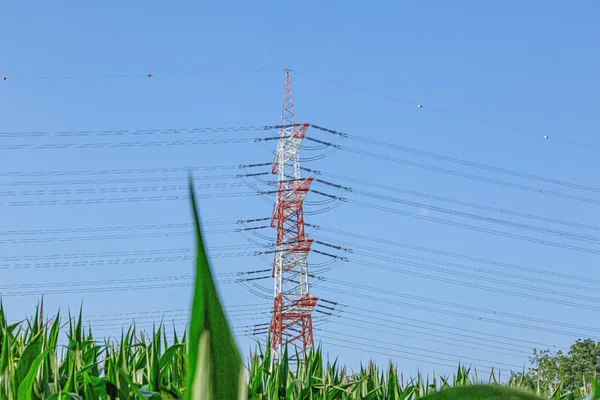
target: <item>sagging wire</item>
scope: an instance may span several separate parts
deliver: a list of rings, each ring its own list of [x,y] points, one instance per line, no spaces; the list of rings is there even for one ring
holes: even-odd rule
[[[342,204],[342,198],[318,191],[311,189],[310,191],[325,197],[329,197],[336,200],[340,200],[340,202],[332,206],[317,210],[304,211],[305,216],[306,215],[314,215],[321,214],[328,211],[332,210],[338,207]],[[259,192],[262,194],[274,194],[279,192],[279,190],[273,190],[271,191],[267,191]]]
[[[143,141],[123,142],[102,142],[80,143],[63,143],[31,144],[6,144],[0,145],[0,149],[5,150],[20,150],[24,149],[41,150],[76,149],[123,148],[173,146],[212,145],[250,143],[257,140],[254,138],[221,138],[217,139],[181,140],[152,141],[154,142]]]
[[[347,187],[337,184],[318,178],[313,178],[313,182],[333,187],[342,191],[337,195],[331,195],[311,188],[310,191],[329,198],[328,200],[319,201],[309,200],[304,200],[304,204],[319,205],[323,205],[331,203],[337,201],[343,201],[343,194],[352,190],[351,188]],[[256,173],[254,174],[246,174],[245,176],[251,177],[263,184],[267,186],[276,186],[278,182],[266,180],[260,177],[269,173]],[[300,169],[309,170],[304,168]]]
[[[299,149],[310,151],[319,151],[323,150],[327,148],[332,148],[327,152],[311,157],[299,157],[300,162],[311,162],[323,159],[324,158],[339,150],[339,147],[336,143],[344,139],[344,136],[340,136],[340,138],[333,143],[327,142],[312,138],[308,136],[305,136],[304,139],[309,140],[315,142],[319,144],[318,146],[308,146],[303,143]],[[266,138],[257,140],[258,143],[269,151],[274,155],[276,151],[268,147],[264,142],[266,141],[280,139],[280,137],[273,137],[271,138]],[[286,126],[267,126],[264,130],[269,130],[278,129]],[[293,126],[300,126],[297,124]]]
[[[394,256],[393,263],[400,263],[426,269],[432,266],[428,264],[415,263],[415,261],[425,262],[440,265],[444,267],[443,271],[455,275],[462,275],[465,273],[453,271],[450,268],[462,271],[469,271],[512,279],[524,282],[531,280],[529,276],[502,271],[497,268],[487,268],[479,266],[474,266],[410,254],[391,251],[388,247],[384,252],[389,256]],[[534,282],[557,287],[562,287],[575,289],[583,293],[588,292],[600,293],[600,288],[594,287],[589,287],[563,282],[558,282],[542,278],[536,278]],[[346,244],[361,249],[365,249],[365,252],[357,251],[352,252],[360,255],[382,257],[383,251],[382,249],[363,244],[346,242],[336,239],[337,242]],[[524,284],[484,277],[477,277],[478,280],[487,280],[491,282],[514,286],[521,286]],[[404,246],[398,242],[395,246],[409,248],[420,251],[427,251],[424,249],[408,246]],[[592,299],[585,296],[568,294],[568,296],[573,296],[597,302],[597,299]],[[565,293],[551,289],[543,289],[549,290],[556,295],[560,295]],[[535,289],[535,287],[527,287]],[[474,275],[468,275],[474,277]]]
[[[269,175],[271,174],[266,172],[264,173],[256,173],[243,175],[246,177],[250,177],[257,181],[263,185],[268,186],[276,186],[278,182],[266,180],[260,177],[264,175]],[[267,200],[267,202],[272,204],[275,201],[270,197],[266,197],[268,195],[261,193],[265,191],[256,190],[260,193],[259,196]],[[312,201],[304,200],[303,204],[310,204],[323,203],[323,204],[332,202],[332,200],[327,200],[320,202],[316,202]]]
[[[570,232],[561,230],[536,226],[495,218],[459,211],[443,207],[433,206],[435,205],[406,200],[396,197],[383,195],[362,190],[354,190],[353,192],[359,195],[385,201],[391,202],[421,209],[425,209],[429,210],[485,222],[531,231],[564,238],[597,244],[600,244],[600,238],[595,236]]]
[[[373,187],[380,189],[397,192],[414,196],[472,208],[489,211],[506,215],[510,215],[572,227],[597,231],[600,231],[600,226],[563,220],[555,218],[537,215],[521,212],[464,201],[446,197],[434,195],[406,189],[400,187],[387,185],[359,179],[326,172],[318,171],[319,173],[333,178]]]
[[[578,275],[571,273],[564,273],[538,268],[529,267],[522,265],[503,262],[498,260],[494,260],[466,255],[465,254],[455,253],[438,249],[429,248],[391,240],[380,237],[371,236],[352,232],[305,223],[305,226],[310,226],[323,232],[327,232],[356,239],[363,240],[400,248],[412,250],[425,253],[488,265],[494,268],[501,268],[522,271],[534,274],[555,277],[562,281],[571,280],[593,284],[600,284],[600,280],[589,276]]]

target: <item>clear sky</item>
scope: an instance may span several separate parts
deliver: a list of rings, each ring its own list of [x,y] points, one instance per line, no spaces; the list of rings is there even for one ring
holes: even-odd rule
[[[346,202],[331,211],[306,215],[307,222],[324,227],[312,235],[321,241],[352,249],[344,263],[325,273],[312,292],[319,297],[344,304],[314,332],[330,355],[354,367],[371,358],[383,363],[392,358],[403,372],[453,372],[458,361],[505,369],[524,365],[532,347],[567,346],[578,337],[600,338],[597,320],[599,232],[598,136],[599,4],[593,0],[570,3],[556,1],[303,2],[156,2],[22,2],[7,0],[0,3],[0,77],[0,132],[23,134],[1,135],[0,206],[0,292],[11,321],[31,314],[42,291],[47,312],[77,308],[83,300],[86,318],[102,335],[118,334],[121,325],[136,316],[144,328],[163,317],[182,329],[189,304],[192,236],[189,228],[190,206],[184,198],[186,167],[196,167],[200,195],[252,192],[235,170],[211,167],[270,162],[273,155],[253,141],[208,143],[204,139],[273,137],[267,130],[167,133],[170,128],[215,128],[278,124],[280,116],[285,67],[291,69],[297,119],[359,136],[468,161],[587,186],[560,185],[347,139],[339,143],[345,148],[304,165],[327,173],[478,205],[473,207],[391,191],[323,174],[322,179],[352,187]],[[272,281],[256,281],[266,299],[231,281],[231,273],[268,269],[271,255],[260,258],[249,254],[275,238],[273,229],[259,230],[266,240],[250,235],[254,242],[235,232],[237,220],[270,217],[273,198],[229,196],[201,198],[200,207],[222,296],[244,352],[253,344],[243,327],[268,322]],[[159,130],[142,134],[101,134],[108,130]],[[310,128],[309,136],[329,142],[332,135]],[[26,133],[88,131],[69,136]],[[305,147],[302,154],[309,159],[322,153]],[[314,253],[308,260],[315,265],[328,259]],[[320,184],[314,188],[335,195],[336,189]],[[472,258],[449,257],[435,251],[458,253]],[[347,149],[364,150],[378,157],[355,154]],[[317,212],[323,207],[312,203],[306,209]],[[147,171],[153,168],[177,168],[171,171]],[[518,189],[515,184],[547,191]],[[336,253],[323,245],[314,249]],[[426,247],[425,253],[406,245]],[[465,178],[461,172],[484,178]]]

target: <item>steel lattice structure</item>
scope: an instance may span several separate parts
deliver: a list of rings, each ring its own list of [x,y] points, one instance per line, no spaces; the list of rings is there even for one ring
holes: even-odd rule
[[[299,347],[304,351],[313,344],[312,323],[312,312],[317,302],[317,298],[309,294],[309,287],[307,257],[313,241],[305,236],[303,202],[312,182],[312,177],[300,178],[299,149],[308,127],[307,123],[296,126],[289,73],[286,69],[286,74],[280,135],[271,173],[278,175],[278,186],[276,200],[271,219],[271,226],[277,229],[275,258],[272,274],[274,281],[274,291],[273,314],[270,328],[271,332],[273,359],[280,360],[284,341]]]

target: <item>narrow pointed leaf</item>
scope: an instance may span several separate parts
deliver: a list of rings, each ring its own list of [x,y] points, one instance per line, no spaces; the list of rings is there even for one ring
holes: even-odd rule
[[[196,240],[196,258],[195,279],[189,340],[189,365],[188,382],[186,394],[186,399],[196,399],[201,398],[209,400],[224,399],[236,400],[244,388],[245,382],[239,378],[243,376],[242,361],[224,314],[213,280],[203,241],[200,223],[191,176],[189,186],[194,221]],[[200,393],[205,394],[199,398]]]

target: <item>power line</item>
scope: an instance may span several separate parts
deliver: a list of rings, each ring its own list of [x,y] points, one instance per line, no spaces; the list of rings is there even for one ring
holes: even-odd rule
[[[401,188],[396,186],[392,186],[350,177],[304,168],[304,169],[317,175],[323,175],[350,182],[396,192],[407,194],[412,196],[425,198],[459,205],[503,214],[510,215],[557,224],[596,231],[600,231],[600,226],[563,220],[554,218],[516,211],[469,202],[454,199]]]
[[[357,243],[336,240],[336,243],[343,244],[351,247],[352,254],[374,256],[388,258],[380,255],[385,254],[395,257],[392,262],[408,265],[411,265],[428,268],[432,266],[410,262],[401,259],[422,261],[441,265],[447,267],[462,270],[472,271],[484,274],[495,275],[515,279],[522,282],[527,282],[533,278],[525,275],[514,274],[494,269],[490,269],[445,261],[421,256],[417,256],[405,253],[401,253],[392,251],[388,248],[384,249],[377,248]],[[600,292],[600,288],[577,285],[563,282],[550,281],[536,276],[535,283],[539,283],[553,286],[564,287],[578,290],[582,292]],[[495,282],[511,285],[519,286],[520,284],[507,281],[503,281],[489,280]],[[356,251],[357,248],[365,249],[369,252]],[[483,278],[477,275],[477,279],[482,279],[487,280],[490,278]],[[445,269],[449,273],[456,274],[456,272]],[[562,292],[551,291],[552,294],[559,294]],[[324,238],[327,240],[334,240],[329,238]],[[538,271],[538,273],[544,273],[544,271]],[[578,297],[581,295],[573,295]]]
[[[598,238],[587,235],[578,234],[551,229],[522,224],[509,221],[503,220],[466,213],[422,203],[413,202],[360,190],[353,191],[358,194],[403,204],[415,207],[428,209],[488,222],[496,223],[513,227],[540,232],[552,235],[586,241],[593,243],[598,243]],[[75,194],[110,193],[126,192],[130,193],[156,191],[179,190],[184,190],[186,186],[168,185],[166,186],[128,187],[114,188],[66,189],[46,191],[41,190],[35,191],[24,191],[20,194],[27,195],[38,195],[42,194],[61,195]],[[199,188],[244,186],[246,184],[239,182],[229,182],[223,183],[196,185]],[[77,200],[47,201],[48,205],[55,203],[71,202],[75,204],[87,202],[94,202],[94,200]],[[96,202],[112,202],[117,201],[117,199],[97,199]],[[1,192],[0,196],[16,195],[16,192]],[[29,202],[18,202],[11,205],[24,205]],[[136,200],[125,198],[118,201],[136,201]],[[165,199],[159,196],[160,201]],[[216,194],[211,196],[220,196]],[[143,201],[150,201],[145,199]]]
[[[281,69],[248,69],[244,70],[199,71],[181,72],[174,72],[156,73],[150,72],[106,74],[88,75],[60,75],[52,76],[48,75],[28,76],[21,76],[3,75],[3,81],[8,82],[16,80],[42,80],[65,79],[113,79],[136,78],[140,78],[175,77],[207,76],[218,75],[244,74],[255,73],[260,73],[281,72]]]
[[[421,363],[425,363],[452,368],[452,369],[456,369],[456,362],[451,363],[453,364],[436,361],[425,360],[421,358],[409,357],[405,356],[403,352],[391,352],[386,348],[382,346],[373,346],[358,342],[335,338],[332,342],[324,341],[320,341],[321,344],[326,344],[330,346],[341,348],[349,349],[355,352],[358,350],[363,351],[369,354],[376,354],[388,357],[395,357],[404,360],[409,360]],[[345,345],[340,343],[340,341],[349,344]],[[482,367],[482,366],[471,364],[473,366]],[[484,366],[483,369],[490,368]]]
[[[378,159],[447,174],[504,186],[565,198],[596,204],[600,204],[600,200],[553,191],[505,181],[497,179],[484,177],[467,173],[398,158],[351,147],[348,146],[336,145],[338,149]],[[478,168],[526,178],[549,183],[600,193],[600,188],[577,184],[539,176],[486,165],[439,155],[384,142],[374,141],[388,147],[395,148],[412,153],[416,153],[437,159],[442,159],[456,163]],[[349,135],[326,128],[315,125],[310,125],[314,128],[335,134],[344,135]],[[362,140],[369,141],[373,139],[359,137]]]
[[[450,353],[442,352],[430,349],[426,349],[422,348],[384,341],[378,340],[371,338],[366,338],[361,336],[357,336],[346,333],[344,333],[343,337],[346,337],[368,341],[369,343],[374,342],[383,344],[388,346],[413,350],[446,356],[462,358],[460,355]],[[463,357],[475,361],[492,363],[491,361],[477,358],[467,357]],[[340,335],[338,332],[326,330],[321,328],[318,328],[319,331],[329,333],[329,334]],[[521,367],[509,364],[501,363],[496,362],[496,364],[502,365],[510,367],[520,368]],[[418,356],[425,356],[420,354],[408,351],[407,354]],[[327,339],[331,339],[336,340],[339,338],[335,338],[324,336]],[[424,355],[427,357],[432,357],[439,358],[439,356],[430,356]],[[451,361],[450,359],[445,361]]]
[[[388,325],[369,321],[369,326],[363,326],[359,324],[366,322],[354,318],[338,317],[357,322],[353,324],[335,321],[336,326],[341,325],[347,327],[360,329],[373,332],[373,327],[377,325],[377,332],[392,335],[396,337],[402,337],[420,340],[425,340],[429,343],[439,343],[448,346],[454,346],[474,350],[484,350],[489,353],[501,354],[522,355],[524,351],[520,351],[502,346],[495,346],[488,340],[484,343],[473,343],[472,337],[469,341],[470,345],[464,344],[456,340],[457,337],[438,335],[417,330],[413,330],[404,328],[395,328]],[[447,341],[433,339],[430,337],[437,337],[449,340]],[[408,335],[404,332],[412,332],[419,335]],[[392,331],[384,330],[380,328],[392,328]],[[423,336],[432,336],[425,338]],[[500,350],[491,350],[495,348]],[[482,340],[480,337],[476,339]],[[482,346],[480,347],[473,347],[475,346]]]
[[[191,280],[193,276],[187,275],[183,275],[179,276],[148,277],[140,278],[112,279],[76,281],[51,282],[45,283],[37,283],[15,284],[15,283],[4,285],[0,285],[0,288],[4,289],[21,288],[46,287],[63,287],[86,286],[91,286],[96,287],[99,285],[117,285],[121,284],[161,282],[174,281]],[[223,276],[223,274],[219,274],[218,276]]]
[[[5,235],[9,238],[0,239],[0,243],[4,244],[13,243],[31,243],[54,242],[62,242],[84,240],[92,240],[96,241],[105,240],[113,240],[139,238],[158,237],[166,237],[187,236],[192,234],[192,230],[169,232],[147,232],[140,233],[136,232],[119,235],[115,233],[103,236],[77,236],[55,237],[43,237],[37,236],[33,237],[19,238],[14,236],[33,234],[34,230],[28,230],[26,231],[15,231],[14,235]],[[127,229],[119,227],[106,227],[105,229],[101,228],[95,229],[90,227],[90,230],[74,228],[60,229],[53,233],[76,233],[81,232],[86,233],[120,231],[127,231]],[[223,228],[221,229],[203,229],[204,232],[213,234],[232,233],[240,232],[241,228]],[[30,260],[37,259],[41,256],[33,255],[26,256],[0,256],[0,260],[4,260],[25,259]],[[161,226],[147,225],[149,226],[141,226],[132,228],[132,230],[157,229],[161,229]],[[190,227],[187,223],[180,226],[174,224],[173,228],[185,228]],[[39,230],[42,231],[37,235],[46,234],[52,234],[51,230]],[[101,253],[103,254],[111,254],[110,253]],[[62,255],[55,255],[57,257]]]
[[[189,321],[190,317],[190,311],[173,314],[153,315],[140,317],[136,317],[131,319],[119,321],[115,321],[115,319],[84,319],[85,323],[93,324],[94,327],[121,326],[120,325],[135,323],[136,327],[145,325],[146,324],[156,324],[155,320],[146,321],[144,320],[159,318],[162,320],[175,321],[182,320]],[[245,315],[261,315],[270,316],[270,312],[261,311],[258,309],[229,310],[227,307],[223,307],[229,317],[242,317]]]
[[[237,132],[248,132],[265,130],[265,126],[256,125],[252,126],[224,127],[204,127],[182,128],[148,129],[103,130],[60,131],[33,131],[11,132],[0,132],[0,137],[5,138],[20,137],[33,137],[37,138],[42,137],[80,137],[103,136],[135,136],[158,135],[164,134],[166,135],[187,134],[210,133]]]
[[[0,206],[11,207],[36,206],[77,205],[123,203],[150,202],[155,202],[179,200],[189,200],[189,195],[173,195],[169,196],[159,196],[131,197],[109,198],[83,199],[59,200],[28,201],[0,202]],[[195,198],[228,198],[246,196],[255,196],[256,192],[233,192],[230,193],[197,194]]]
[[[190,178],[181,176],[171,176],[169,177],[156,177],[134,178],[93,179],[75,180],[54,180],[50,181],[46,180],[42,181],[22,181],[0,182],[0,187],[5,186],[33,186],[70,185],[93,185],[116,184],[139,183],[147,183],[154,182],[158,183],[177,182],[187,182]],[[238,178],[238,175],[194,175],[191,179],[195,181],[214,180],[221,179],[225,180]]]
[[[183,146],[206,145],[210,144],[215,145],[226,144],[247,143],[256,142],[255,138],[220,138],[218,139],[179,140],[147,141],[115,142],[101,142],[79,143],[59,143],[37,144],[8,144],[0,145],[0,150],[20,150],[24,149],[41,150],[73,149],[124,148],[130,148],[134,147],[139,148],[147,147],[170,146]]]
[[[94,282],[94,284],[97,284],[101,282],[99,282]],[[69,285],[72,285],[72,283],[69,283]],[[156,278],[159,279],[163,279],[161,278]],[[107,281],[103,282],[106,283],[106,282]],[[98,325],[97,323],[96,325]]]
[[[383,294],[387,296],[404,298],[447,307],[454,308],[513,319],[527,321],[541,324],[557,326],[593,332],[600,332],[600,328],[585,326],[563,322],[516,314],[479,307],[413,295],[396,291],[392,291],[361,284],[356,284],[349,282],[320,277],[319,280],[341,286],[367,291],[371,293]],[[390,299],[389,297],[384,298],[373,295],[360,294],[355,291],[350,292],[330,287],[323,286],[323,289],[349,295],[386,303],[405,306],[410,308],[439,313],[465,318],[529,329],[542,331],[564,335],[573,336],[580,335],[580,333],[564,331],[548,328],[539,327],[513,322],[484,317],[456,311],[442,310],[437,307],[432,307],[411,303],[402,302]]]
[[[577,332],[560,330],[552,328],[548,328],[529,325],[516,322],[500,320],[495,318],[485,317],[455,311],[441,310],[439,308],[426,306],[389,299],[376,296],[359,293],[355,291],[348,291],[333,287],[322,286],[322,289],[335,293],[346,295],[357,298],[381,302],[397,306],[401,306],[417,310],[426,311],[457,317],[496,324],[537,331],[572,337],[574,336],[578,337],[587,336]],[[373,293],[379,292],[379,288],[373,288]]]
[[[24,171],[0,172],[0,176],[23,177],[54,176],[75,176],[86,175],[127,174],[141,174],[146,173],[150,174],[180,172],[188,172],[212,170],[231,169],[237,169],[243,167],[239,165],[222,165],[218,166],[206,166],[184,167],[165,167],[143,168],[108,169],[65,170],[45,171]]]
[[[190,248],[175,248],[173,249],[163,249],[141,250],[116,251],[106,252],[78,253],[66,253],[34,255],[8,256],[4,256],[0,257],[0,261],[28,261],[45,260],[44,264],[50,264],[47,260],[63,260],[82,259],[98,257],[122,257],[166,255],[170,254],[189,253],[193,253],[194,249]],[[251,247],[255,245],[247,245]]]
[[[0,232],[0,236],[8,236],[12,237],[26,235],[37,235],[58,234],[87,233],[110,232],[143,231],[158,229],[179,229],[190,228],[190,233],[193,226],[191,223],[170,223],[168,224],[127,225],[114,226],[94,227],[66,228],[35,229],[13,230]],[[211,226],[238,225],[240,221],[232,220],[224,220],[220,221],[210,221],[201,223],[203,227]],[[169,232],[164,234],[168,236]],[[6,257],[0,257],[1,260]]]
[[[114,313],[96,314],[91,314],[86,316],[87,318],[98,317],[107,317],[111,321],[122,316],[135,316],[152,314],[161,313],[172,313],[176,312],[178,313],[185,312],[189,313],[191,310],[189,307],[184,309],[178,309],[156,310],[143,311],[125,312]],[[224,309],[229,310],[246,308],[250,308],[261,307],[265,305],[262,303],[254,303],[252,304],[247,304],[229,305],[224,306]],[[99,319],[94,321],[100,321]]]
[[[600,284],[600,280],[585,276],[579,276],[575,274],[570,274],[523,266],[515,264],[481,258],[425,247],[408,244],[377,237],[345,231],[337,229],[313,225],[309,225],[314,228],[322,231],[374,242],[423,252],[433,254],[485,264],[497,267],[512,269],[548,276],[553,276],[565,280],[574,280],[589,283]]]
[[[432,171],[479,181],[517,189],[547,195],[573,200],[594,204],[600,204],[600,200],[596,199],[543,189],[501,180],[462,172],[407,160],[395,157],[387,156],[382,154],[370,152],[359,149],[343,146],[341,149],[354,153],[387,161],[410,166]]]
[[[170,232],[166,233],[162,232],[140,233],[137,233],[121,235],[89,236],[78,236],[56,237],[50,237],[46,238],[42,237],[22,238],[9,238],[0,240],[0,244],[31,243],[60,242],[81,241],[119,240],[126,239],[132,239],[156,237],[166,237],[189,236],[193,233],[189,231],[184,231],[180,232]],[[226,229],[222,229],[218,230],[205,230],[205,232],[213,234],[228,233],[232,233],[236,230]],[[38,256],[30,256],[34,258]]]
[[[349,291],[329,286],[324,286],[320,288],[328,293],[337,293],[347,295],[355,299],[359,298],[381,302],[413,309],[427,311],[479,321],[556,334],[560,335],[581,337],[586,335],[579,332],[567,331],[548,327],[531,325],[518,322],[477,315],[458,311],[440,309],[439,305],[478,313],[489,314],[517,320],[522,320],[545,325],[551,325],[597,332],[599,328],[592,327],[522,315],[451,302],[407,294],[396,291],[385,290],[380,288],[322,277],[315,277],[319,281],[353,289]],[[390,297],[398,297],[435,304],[435,307],[400,301]],[[353,309],[368,312],[374,312],[353,305]],[[355,289],[364,290],[371,294],[364,294],[356,291]],[[374,294],[386,295],[385,298]],[[263,297],[268,300],[268,294]],[[350,313],[346,309],[344,313]],[[552,345],[547,347],[557,347]],[[380,313],[378,310],[375,314]]]
[[[43,196],[78,195],[101,194],[126,193],[139,193],[173,191],[184,191],[190,188],[186,185],[155,185],[153,186],[137,186],[80,188],[72,189],[68,188],[62,189],[42,189],[14,191],[6,191],[0,192],[0,197],[17,196]],[[215,188],[226,188],[248,186],[243,182],[218,182],[220,183],[195,184],[194,188],[198,189]]]
[[[146,251],[143,256],[135,256],[134,252],[116,255],[109,255],[109,257],[122,257],[127,254],[130,257],[124,258],[117,258],[83,259],[76,259],[68,261],[63,260],[59,261],[51,262],[44,258],[42,262],[31,262],[0,265],[0,270],[18,270],[31,269],[66,268],[102,267],[113,266],[132,266],[138,264],[143,264],[166,263],[193,260],[195,256],[193,249],[173,249],[170,251]],[[218,252],[219,250],[254,249],[255,245],[229,245],[211,249],[208,256],[213,259],[219,258],[240,257],[244,257],[256,255],[257,251],[235,252]]]
[[[382,195],[375,193],[356,189],[351,192],[363,196],[404,205],[422,210],[435,211],[442,213],[484,222],[491,223],[524,230],[536,232],[559,237],[596,244],[600,244],[600,238],[594,236],[531,225],[495,218],[478,215],[436,206],[429,204],[411,201],[395,197]]]
[[[74,233],[114,232],[133,231],[140,231],[156,229],[174,229],[191,228],[194,226],[190,223],[182,223],[174,224],[159,224],[137,225],[125,225],[117,226],[95,227],[67,228],[36,229],[22,230],[13,230],[0,232],[0,236],[35,235],[53,234]],[[235,225],[236,221],[233,220],[229,221],[217,221],[203,222],[203,226]]]
[[[128,265],[139,263],[150,263],[172,261],[181,261],[193,259],[190,249],[172,249],[160,251],[161,250],[137,252],[121,252],[118,256],[129,255],[133,253],[151,254],[153,257],[128,258],[124,260],[115,259],[111,260],[102,259],[98,260],[47,262],[20,264],[12,266],[1,266],[0,269],[52,268],[79,267],[91,266]],[[595,302],[599,299],[582,295],[572,294],[551,289],[546,289],[519,283],[487,278],[462,272],[454,272],[450,270],[425,264],[405,261],[400,259],[383,256],[380,252],[363,252],[352,250],[355,254],[367,256],[372,259],[379,259],[422,269],[428,269],[436,272],[449,273],[455,276],[461,276],[516,287],[521,287],[533,291],[538,291],[563,297],[568,297]],[[350,259],[353,263],[384,270],[416,276],[428,279],[438,280],[444,282],[492,291],[504,294],[581,308],[598,309],[592,306],[537,296],[524,293],[460,281],[453,279],[419,273],[396,267],[390,267],[354,259]],[[217,253],[218,250],[231,250],[249,248],[254,248],[254,245],[229,245],[212,248],[211,253],[211,258],[246,256],[256,255],[256,252]],[[424,259],[428,261],[437,262],[446,266],[464,268],[482,272],[480,268],[470,267],[465,265],[444,263],[438,260]],[[161,254],[171,254],[175,252],[180,252],[188,255],[178,256],[156,257]],[[400,253],[388,252],[388,254],[396,256],[409,256]],[[513,274],[513,278],[524,280],[528,278]],[[482,271],[488,273],[499,274],[495,271]],[[555,285],[562,285],[555,282],[546,282]],[[380,250],[365,246],[361,246],[369,249]],[[584,287],[576,287],[584,290],[589,289]],[[413,257],[417,259],[423,259],[420,257]]]
[[[495,127],[541,139],[554,140],[591,150],[600,151],[600,148],[586,144],[553,136],[551,138],[547,135],[543,135],[530,131],[488,121],[482,119],[453,112],[421,104],[417,102],[407,100],[373,91],[347,84],[305,73],[297,70],[293,70],[294,73],[305,76],[309,78],[325,82],[342,87],[345,87],[352,90],[369,94],[374,96],[401,103],[411,105],[420,109],[430,110],[439,113]]]
[[[347,202],[365,207],[406,216],[413,218],[435,222],[450,226],[459,227],[471,230],[514,239],[560,248],[586,253],[591,254],[600,255],[600,250],[596,250],[567,244],[545,240],[535,238],[487,228],[461,223],[439,218],[418,214],[411,213],[393,208],[386,207],[364,202],[353,200],[346,200]]]
[[[483,290],[487,292],[491,292],[545,302],[582,309],[586,309],[596,311],[600,311],[600,307],[579,303],[534,295],[517,291],[497,288],[492,286],[487,286],[476,283],[467,282],[455,279],[422,273],[401,268],[386,266],[356,259],[351,259],[350,262],[371,268],[422,278],[439,282]],[[521,285],[517,283],[512,283],[513,287],[526,287],[533,291],[541,292],[559,295],[562,297],[572,297],[598,303],[598,298],[592,298],[585,296],[577,295],[538,288],[526,285]],[[413,264],[401,262],[401,264],[417,266],[423,269],[427,269],[442,272],[451,273],[440,268],[429,266],[422,264]],[[391,257],[377,256],[367,252],[368,257],[389,261],[393,261]],[[511,283],[496,280],[497,283],[501,283],[505,285],[510,285]],[[473,277],[482,280],[491,280],[480,277]],[[463,273],[457,275],[469,276]]]
[[[151,284],[139,285],[108,286],[104,287],[80,288],[55,289],[40,291],[21,291],[9,292],[3,291],[2,296],[6,297],[23,296],[30,296],[70,294],[91,293],[95,293],[121,291],[132,291],[156,289],[165,289],[189,287],[192,286],[191,278],[186,280],[186,281],[174,279],[169,281],[173,283],[166,283],[164,278],[159,278],[154,280]],[[237,279],[227,279],[223,280],[217,280],[217,283],[226,284],[236,283]]]
[[[482,341],[487,345],[490,342],[530,350],[532,346],[539,346],[551,348],[558,348],[557,346],[537,342],[493,333],[457,327],[445,324],[388,313],[378,310],[377,311],[354,307],[355,310],[364,311],[363,313],[357,313],[354,311],[344,310],[345,315],[339,318],[349,319],[348,315],[352,315],[359,318],[354,320],[379,326],[388,326],[391,324],[396,324],[398,330],[405,330],[405,327],[411,327],[416,328],[414,332],[423,335],[432,335],[428,331],[436,332],[451,335],[448,337],[454,340],[458,337],[467,339],[471,341],[475,340]],[[381,321],[388,325],[379,324],[373,321]],[[480,337],[474,335],[480,335]]]
[[[411,148],[387,142],[372,139],[355,135],[344,134],[349,138],[359,141],[408,153],[444,161],[489,171],[518,177],[536,181],[558,185],[591,192],[600,193],[600,188],[565,181],[517,171],[499,167],[495,167],[488,165],[451,157]]]

